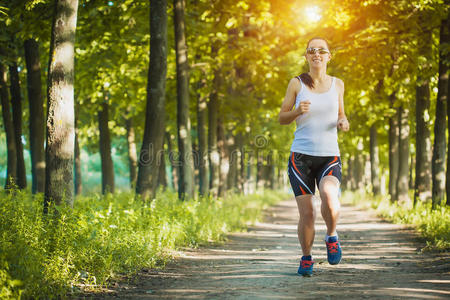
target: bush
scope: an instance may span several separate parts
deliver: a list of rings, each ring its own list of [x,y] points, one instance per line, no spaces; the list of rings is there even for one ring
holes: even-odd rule
[[[96,195],[77,198],[73,210],[66,207],[56,207],[57,216],[42,216],[42,195],[33,196],[26,192],[0,193],[0,274],[1,296],[18,298],[23,291],[23,296],[49,298],[62,296],[80,289],[94,288],[100,285],[106,285],[119,274],[131,274],[143,268],[150,268],[164,265],[177,248],[185,246],[195,247],[204,243],[222,241],[227,233],[244,229],[247,224],[255,222],[264,208],[287,197],[279,192],[267,192],[246,196],[231,196],[225,199],[204,198],[182,202],[178,200],[176,194],[171,192],[159,193],[155,200],[145,204],[130,193],[123,193],[104,196]]]

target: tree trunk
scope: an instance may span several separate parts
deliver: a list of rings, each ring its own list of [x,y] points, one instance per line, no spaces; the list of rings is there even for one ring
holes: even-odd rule
[[[449,68],[445,61],[448,56],[441,47],[440,51],[439,62],[439,72],[438,91],[436,109],[436,115],[434,131],[435,138],[434,142],[432,164],[432,199],[433,207],[436,207],[436,205],[441,204],[445,196],[445,187],[446,181],[445,170],[446,148],[445,134],[446,128],[446,112],[448,104],[448,97],[450,81],[449,80]],[[440,46],[450,43],[450,15],[447,13],[447,18],[442,21],[440,32]],[[447,203],[450,203],[449,196],[447,193]],[[447,177],[447,181],[450,176],[448,172]]]
[[[29,134],[31,159],[32,177],[32,194],[45,192],[45,151],[44,147],[45,131],[44,108],[41,79],[41,69],[39,53],[39,44],[33,39],[29,39],[24,42],[26,66],[27,68],[27,79],[29,106]]]
[[[256,161],[256,177],[255,188],[256,190],[260,190],[264,188],[265,184],[264,179],[264,160],[263,151],[259,149],[255,151],[257,156]]]
[[[148,75],[147,93],[146,116],[143,142],[139,157],[139,167],[137,179],[136,192],[141,195],[143,199],[154,198],[158,182],[158,177],[159,169],[157,163],[163,147],[165,115],[165,91],[167,68],[167,0],[156,0],[150,2],[150,59]]]
[[[234,192],[237,186],[238,168],[238,159],[236,141],[235,137],[230,134],[229,134],[227,138],[226,146],[229,162],[229,169],[227,175],[227,190],[233,191]]]
[[[391,104],[391,108],[395,110],[395,114],[389,118],[389,193],[391,202],[398,201],[397,183],[398,179],[399,161],[399,118],[400,120],[399,112],[400,112],[399,108],[394,106],[396,95],[394,93],[389,96]]]
[[[7,75],[6,71],[5,66],[0,63],[0,93],[2,109],[3,121],[4,126],[6,134],[7,150],[7,174],[5,186],[5,189],[9,189],[14,186],[17,180],[17,153],[14,130],[14,125],[12,120],[9,97],[8,89],[7,84]]]
[[[208,195],[209,186],[208,175],[208,165],[207,136],[206,129],[207,111],[207,107],[206,98],[201,96],[198,92],[197,99],[197,122],[198,142],[199,146],[198,153],[199,177],[199,193],[202,197]],[[204,84],[202,81],[199,85],[199,90]]]
[[[409,137],[410,131],[408,119],[409,110],[404,103],[399,109],[399,146],[399,164],[397,184],[397,194],[398,201],[403,202],[411,202],[408,194],[409,186]]]
[[[244,137],[242,133],[238,133],[236,137],[236,154],[235,156],[237,160],[236,163],[238,164],[237,181],[237,188],[240,193],[244,193],[245,182],[246,178],[245,173],[246,168],[245,164],[244,143]]]
[[[219,190],[218,197],[224,197],[227,189],[227,173],[228,175],[230,165],[228,152],[226,148],[225,134],[224,129],[223,123],[223,119],[219,117],[218,121],[217,132],[217,140],[218,150],[220,154],[219,175]]]
[[[102,172],[102,194],[110,193],[114,193],[115,188],[114,177],[114,169],[111,152],[111,142],[110,133],[108,125],[109,117],[109,106],[107,102],[102,102],[101,109],[98,113],[99,131],[100,135],[99,142],[101,160]]]
[[[169,131],[165,133],[167,143],[168,151],[168,157],[171,164],[171,171],[170,176],[171,174],[171,183],[174,190],[175,191],[177,191],[178,183],[178,171],[179,173],[177,161],[178,163],[178,158],[173,156],[176,154],[173,150],[172,146],[171,137]]]
[[[371,177],[372,191],[374,195],[379,195],[380,193],[380,182],[379,167],[380,169],[379,162],[379,152],[377,136],[376,124],[372,124],[370,128],[370,157],[371,173]]]
[[[78,0],[56,0],[55,5],[54,17],[52,25],[48,74],[47,128],[46,139],[46,169],[44,213],[47,213],[50,201],[58,205],[64,200],[68,205],[73,206],[73,187],[74,143],[75,138],[74,121],[74,91],[73,87],[74,77],[74,50],[76,23],[77,19]]]
[[[127,141],[128,155],[129,167],[130,185],[131,189],[135,189],[136,187],[137,175],[137,152],[135,138],[135,133],[134,128],[133,121],[131,117],[130,117],[126,119]]]
[[[185,35],[185,22],[184,18],[185,0],[174,0],[174,20],[175,38],[176,58],[177,80],[177,113],[178,135],[178,146],[180,153],[181,163],[179,199],[194,198],[194,171],[192,151],[191,128],[189,113],[189,70],[187,50]]]
[[[24,152],[22,140],[22,101],[17,63],[15,62],[9,66],[10,78],[11,85],[10,85],[12,108],[13,120],[14,126],[15,138],[17,153],[17,180],[16,184],[19,189],[25,189],[27,185],[25,164],[24,159]]]
[[[81,161],[81,155],[79,143],[79,132],[77,127],[77,123],[75,120],[75,195],[81,195],[82,191],[82,180]]]
[[[355,156],[353,155],[351,155],[348,160],[348,165],[347,176],[346,176],[348,180],[347,181],[347,185],[350,191],[355,191],[357,188],[355,177],[355,170],[356,168],[355,163],[356,165]]]
[[[430,197],[431,197],[431,158],[430,123],[429,118],[430,120],[430,88],[429,84],[431,76],[429,68],[431,68],[432,37],[431,32],[426,35],[419,50],[421,56],[428,58],[426,62],[419,65],[418,74],[416,84],[416,154],[415,175],[414,198],[414,205],[418,200],[423,201]]]
[[[210,175],[210,179],[209,184],[210,192],[214,198],[218,195],[219,179],[219,168],[220,156],[218,151],[217,142],[217,125],[219,105],[218,96],[218,92],[220,84],[219,74],[219,70],[216,70],[214,75],[213,84],[213,90],[211,91],[210,98],[208,104],[208,140]],[[213,56],[215,51],[213,47]]]
[[[165,189],[167,186],[167,179],[165,165],[165,161],[164,152],[161,152],[160,159],[159,167],[158,180],[157,189],[161,186]]]

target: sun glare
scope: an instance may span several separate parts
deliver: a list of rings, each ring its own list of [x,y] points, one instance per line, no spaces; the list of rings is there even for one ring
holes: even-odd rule
[[[309,6],[305,8],[305,14],[308,21],[313,22],[318,22],[322,17],[320,8],[317,6]]]

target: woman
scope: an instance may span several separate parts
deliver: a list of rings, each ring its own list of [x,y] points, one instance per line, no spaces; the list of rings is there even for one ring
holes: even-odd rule
[[[298,237],[303,253],[298,271],[299,275],[312,275],[314,261],[311,254],[315,233],[314,225],[315,215],[313,200],[316,184],[319,190],[321,199],[321,212],[327,227],[325,239],[329,264],[338,264],[341,259],[342,253],[336,229],[340,206],[338,195],[341,176],[341,165],[339,149],[337,139],[337,129],[349,131],[349,124],[344,111],[344,82],[338,78],[327,75],[327,65],[331,59],[331,55],[327,41],[323,38],[315,37],[308,42],[305,55],[310,71],[290,80],[285,97],[279,115],[279,121],[281,125],[289,124],[295,120],[297,125],[288,165],[288,172],[291,185],[295,195],[300,217],[298,225]]]

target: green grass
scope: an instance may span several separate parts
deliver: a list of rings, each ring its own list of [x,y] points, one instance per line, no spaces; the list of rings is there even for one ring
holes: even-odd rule
[[[77,292],[86,287],[96,287],[108,284],[120,274],[132,274],[143,268],[161,267],[171,258],[175,250],[181,247],[195,247],[204,243],[223,241],[227,233],[241,230],[261,217],[261,213],[264,208],[286,198],[286,193],[267,191],[263,193],[245,196],[234,195],[224,199],[205,198],[181,202],[172,191],[159,193],[156,199],[146,205],[129,192],[105,196],[95,195],[77,198],[72,212],[67,208],[59,206],[59,217],[44,217],[42,213],[42,195],[33,197],[27,192],[16,191],[13,195],[6,192],[0,193],[0,298],[19,298],[21,293],[27,298],[55,298]]]
[[[412,225],[420,234],[426,242],[426,247],[422,250],[450,251],[450,207],[445,205],[439,206],[432,211],[430,202],[424,203],[420,202],[414,207],[410,204],[405,204],[401,205],[397,203],[391,203],[387,197],[380,196],[376,197],[365,194],[353,192],[343,192],[342,199],[342,203],[350,203],[361,207],[374,209],[378,215],[388,220],[398,224],[405,224]]]

